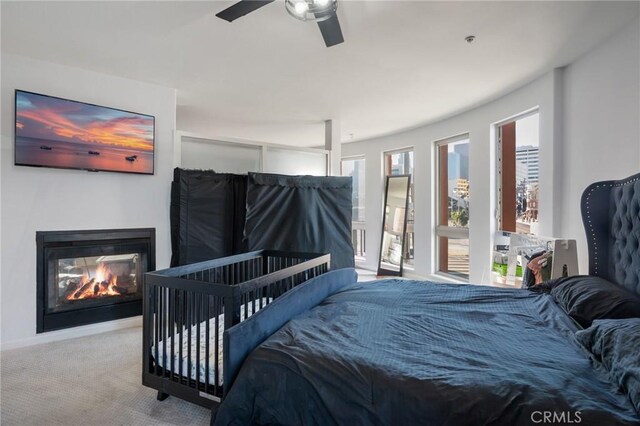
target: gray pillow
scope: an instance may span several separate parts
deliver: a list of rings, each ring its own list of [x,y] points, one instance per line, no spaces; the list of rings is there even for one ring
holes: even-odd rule
[[[635,408],[640,414],[640,318],[629,318],[631,319],[595,320],[590,328],[576,332],[577,338],[607,369],[613,382],[625,391]]]

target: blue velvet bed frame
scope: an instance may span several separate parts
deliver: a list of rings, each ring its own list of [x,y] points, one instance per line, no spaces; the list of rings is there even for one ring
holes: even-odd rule
[[[589,274],[609,280],[640,294],[640,173],[622,180],[597,182],[591,185],[584,191],[581,202],[581,210],[588,243],[589,257]],[[252,350],[263,342],[292,318],[316,305],[330,295],[357,282],[357,276],[354,269],[350,268],[330,272],[311,280],[287,293],[272,303],[269,309],[262,310],[247,320],[224,332],[224,362],[225,396],[230,388],[244,360]],[[284,310],[276,306],[286,306]]]
[[[587,187],[582,196],[581,205],[582,216],[587,238],[589,254],[589,275],[598,276],[627,288],[640,295],[640,174],[636,174],[625,179],[597,182]]]

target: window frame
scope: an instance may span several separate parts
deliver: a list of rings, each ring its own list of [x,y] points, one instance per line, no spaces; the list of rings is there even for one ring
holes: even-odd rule
[[[435,184],[433,194],[434,194],[433,201],[435,212],[434,216],[435,220],[434,233],[434,248],[435,260],[433,269],[435,273],[458,280],[465,279],[468,281],[469,277],[447,271],[441,270],[442,261],[441,257],[442,249],[440,238],[446,238],[448,243],[448,239],[465,239],[470,241],[469,234],[469,226],[463,227],[453,227],[446,225],[441,225],[442,218],[441,197],[441,181],[440,183],[441,166],[440,149],[444,146],[458,142],[465,141],[470,145],[471,139],[469,131],[442,139],[437,140],[433,142],[435,163],[434,172],[435,176],[434,180]],[[469,207],[469,219],[471,210]],[[469,251],[469,258],[472,256]],[[448,188],[447,190],[447,199],[448,197]]]
[[[495,182],[496,198],[495,221],[496,232],[501,233],[517,233],[517,226],[515,231],[503,230],[503,186],[502,181],[503,161],[502,126],[533,116],[537,114],[540,119],[540,108],[537,106],[523,112],[516,114],[498,122],[494,123],[495,133],[495,151],[496,155],[495,160],[495,174],[496,178]],[[538,148],[540,151],[540,135],[538,138]],[[540,153],[538,153],[538,161],[540,161]],[[517,144],[515,151],[517,156]],[[537,184],[541,184],[539,178]]]
[[[382,152],[383,166],[383,173],[385,178],[388,176],[394,176],[388,173],[391,171],[387,169],[387,163],[386,159],[387,155],[392,154],[390,155],[397,154],[401,154],[409,152],[413,152],[413,163],[414,161],[413,167],[415,173],[415,150],[413,146],[412,146],[384,151]],[[404,174],[406,173],[401,173]],[[412,178],[413,180],[413,175]]]

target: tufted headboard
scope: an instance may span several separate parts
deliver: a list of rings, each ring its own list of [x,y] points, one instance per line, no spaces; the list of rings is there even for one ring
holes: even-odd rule
[[[601,277],[625,287],[640,295],[640,173],[622,180],[597,182],[587,187],[582,195],[581,206],[582,217],[587,237],[589,256],[589,274]]]

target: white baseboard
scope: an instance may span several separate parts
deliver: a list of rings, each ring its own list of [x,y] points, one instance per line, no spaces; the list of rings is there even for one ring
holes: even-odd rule
[[[40,344],[86,336],[122,329],[142,326],[142,316],[128,318],[95,324],[48,332],[21,339],[14,340],[6,342],[4,341],[0,342],[0,351],[16,349]]]

